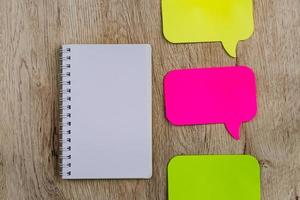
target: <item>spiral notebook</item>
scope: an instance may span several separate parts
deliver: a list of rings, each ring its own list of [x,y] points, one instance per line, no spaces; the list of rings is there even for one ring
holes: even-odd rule
[[[63,45],[61,52],[61,155],[61,174],[63,179],[146,179],[151,177],[152,173],[152,129],[151,64],[151,45],[75,45]]]

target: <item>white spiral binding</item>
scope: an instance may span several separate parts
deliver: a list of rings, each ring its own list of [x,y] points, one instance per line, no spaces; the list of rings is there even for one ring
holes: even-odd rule
[[[72,135],[71,126],[71,48],[62,48],[60,51],[61,58],[60,56],[61,67],[60,71],[61,75],[60,86],[60,100],[59,98],[60,106],[60,136],[59,140],[60,144],[60,160],[59,164],[60,170],[60,175],[64,177],[71,176],[71,133]]]

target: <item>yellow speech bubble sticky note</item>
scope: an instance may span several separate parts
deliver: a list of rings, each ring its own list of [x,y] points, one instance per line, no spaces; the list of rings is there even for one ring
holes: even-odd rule
[[[254,29],[253,14],[253,5],[252,0],[162,0],[163,29],[164,35],[169,42],[176,43],[210,42],[221,41],[224,47],[230,56],[236,57],[236,48],[238,41],[248,39],[252,34]]]

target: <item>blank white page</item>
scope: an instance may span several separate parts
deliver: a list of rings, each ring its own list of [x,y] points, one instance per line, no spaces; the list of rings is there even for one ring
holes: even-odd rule
[[[64,102],[62,112],[65,117],[69,112],[71,116],[63,118],[62,122],[64,126],[62,130],[64,152],[62,154],[63,158],[62,175],[64,179],[144,179],[152,177],[152,107],[151,84],[152,80],[151,76],[152,70],[151,65],[151,49],[150,45],[63,45],[62,77],[64,83],[70,81],[71,85],[63,85],[63,98],[72,97],[68,101]],[[71,105],[70,109],[65,108],[67,105]],[[66,149],[69,145],[72,149]],[[69,129],[71,134],[67,134]]]

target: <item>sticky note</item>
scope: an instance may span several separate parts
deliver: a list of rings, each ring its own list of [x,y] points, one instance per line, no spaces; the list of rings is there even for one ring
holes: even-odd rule
[[[175,70],[168,73],[167,74],[164,79],[164,92],[165,100],[166,118],[173,124],[179,126],[189,125],[214,124],[224,124],[231,135],[236,139],[240,139],[240,127],[242,123],[252,120],[255,116],[257,112],[256,85],[255,75],[251,68],[241,66],[235,66],[231,67],[218,67],[191,69]]]
[[[238,41],[248,39],[252,34],[254,30],[253,13],[253,5],[252,0],[162,0],[163,31],[165,37],[169,42],[175,43],[211,42],[221,41],[228,54],[236,58],[236,48]]]
[[[177,156],[170,160],[168,167],[168,199],[171,200],[260,200],[260,168],[258,162],[254,157],[245,155],[214,155],[212,156]]]

